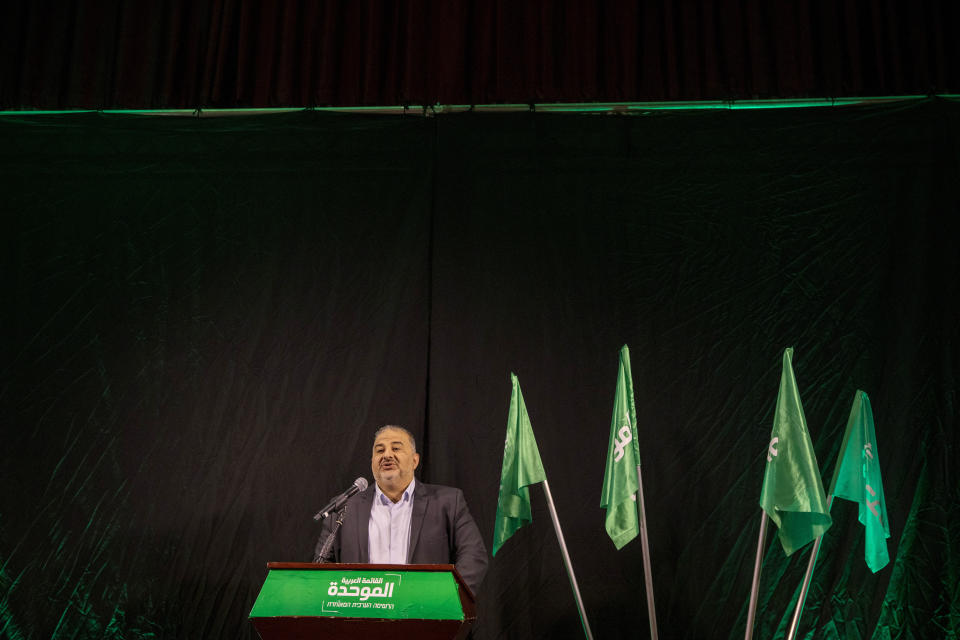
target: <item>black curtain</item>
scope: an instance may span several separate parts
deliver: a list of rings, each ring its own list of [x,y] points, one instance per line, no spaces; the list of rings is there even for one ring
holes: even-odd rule
[[[201,3],[184,0],[133,5],[115,0],[100,2],[35,0],[4,3],[0,17],[0,109],[144,109],[350,105],[407,105],[780,98],[947,94],[960,92],[960,50],[954,34],[960,11],[953,0],[934,0],[905,3],[835,0],[790,3],[663,0],[643,2],[447,0],[439,3],[422,0],[293,0],[265,3],[255,0],[223,0]]]
[[[203,119],[95,115],[0,118],[4,211],[0,481],[0,637],[252,637],[247,615],[271,560],[308,560],[316,532],[310,517],[322,501],[368,470],[371,433],[386,421],[408,425],[422,445],[422,480],[462,487],[489,547],[492,537],[511,372],[518,373],[593,628],[599,637],[637,637],[647,629],[639,542],[617,552],[605,534],[599,502],[619,346],[631,345],[660,629],[665,637],[707,638],[742,635],[760,512],[758,502],[783,347],[795,346],[794,366],[821,469],[829,482],[855,389],[871,394],[891,527],[891,565],[874,576],[863,562],[863,535],[852,503],[836,502],[802,625],[811,638],[938,637],[958,632],[956,426],[957,314],[958,110],[954,103],[933,100],[876,107],[651,114],[637,117],[524,114],[389,118],[301,114]],[[477,638],[578,637],[581,629],[541,491],[533,488],[534,520],[499,552],[481,590]],[[782,632],[806,563],[805,553],[787,558],[771,536],[764,561],[758,624],[760,638]]]

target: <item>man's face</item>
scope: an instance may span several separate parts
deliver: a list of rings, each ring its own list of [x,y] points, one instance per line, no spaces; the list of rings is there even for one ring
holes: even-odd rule
[[[396,429],[385,429],[376,439],[373,446],[371,466],[373,475],[381,489],[386,487],[404,489],[413,478],[413,473],[419,463],[419,454],[414,452],[411,442],[404,432]]]

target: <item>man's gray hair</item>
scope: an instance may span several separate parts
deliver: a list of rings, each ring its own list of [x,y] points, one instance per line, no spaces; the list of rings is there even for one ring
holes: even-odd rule
[[[412,433],[404,427],[396,425],[384,425],[375,432],[374,437],[374,441],[386,430],[397,430],[403,432],[407,437],[412,445],[413,453],[417,453],[416,442]]]

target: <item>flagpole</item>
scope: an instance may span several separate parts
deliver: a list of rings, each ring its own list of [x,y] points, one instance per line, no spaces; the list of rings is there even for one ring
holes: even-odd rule
[[[813,547],[806,571],[789,631],[787,636],[787,640],[793,640],[798,630],[799,622],[805,603],[806,596],[808,591],[816,561],[817,561],[823,535],[817,537]],[[833,498],[833,493],[827,497],[827,512],[831,510]]]
[[[651,640],[658,640],[656,616],[652,578],[652,573],[648,539],[647,522],[645,510],[644,496],[641,471],[641,466],[637,464],[638,490],[637,494],[640,519],[640,532],[643,562],[648,613],[651,633]]]
[[[548,481],[544,477],[543,486],[549,511],[558,540],[562,555],[568,575],[575,597],[582,625],[585,635],[588,640],[593,640],[592,632],[589,625],[579,589],[560,526]]]
[[[761,509],[761,523],[754,569],[753,579],[750,597],[745,635],[745,640],[752,640],[756,608],[758,598],[759,580],[762,563],[765,541],[767,525],[767,517],[766,512]]]

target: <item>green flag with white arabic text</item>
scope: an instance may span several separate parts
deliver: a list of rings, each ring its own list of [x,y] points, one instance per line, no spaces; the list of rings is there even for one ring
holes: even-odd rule
[[[545,475],[529,417],[524,402],[517,377],[511,373],[512,391],[509,410],[503,461],[496,516],[492,552],[494,556],[502,545],[519,529],[532,521],[528,486],[545,480]]]
[[[636,413],[628,348],[625,344],[620,351],[618,376],[610,432],[605,473],[601,497],[601,508],[606,509],[605,527],[616,548],[620,549],[639,534],[639,520],[636,499],[638,488],[637,468],[640,463],[639,449],[636,434]]]
[[[782,372],[771,438],[767,453],[767,463],[760,500],[760,505],[779,528],[778,535],[786,555],[790,555],[825,532],[832,523],[827,506],[819,469],[803,411],[792,367],[793,348],[787,348],[783,355]]]
[[[888,564],[889,558],[886,540],[890,535],[876,442],[875,426],[869,398],[865,392],[858,390],[855,395],[847,425],[831,490],[832,495],[859,503],[859,520],[865,527],[865,562],[874,574]]]

